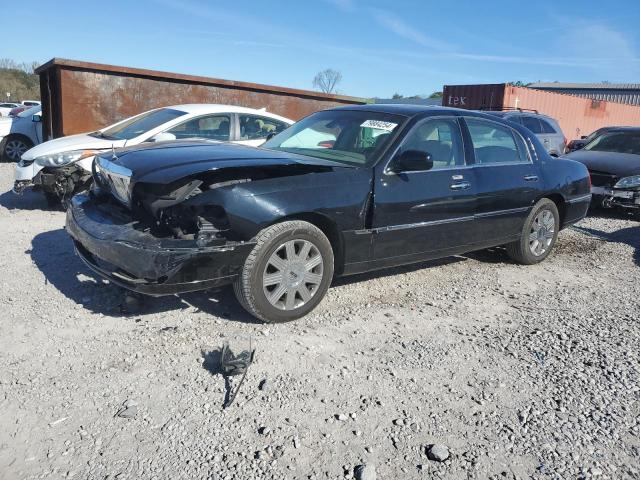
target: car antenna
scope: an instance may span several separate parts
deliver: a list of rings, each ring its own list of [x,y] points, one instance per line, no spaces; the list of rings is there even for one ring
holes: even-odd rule
[[[115,153],[115,150],[113,142],[112,145],[112,161],[118,160],[118,158]]]

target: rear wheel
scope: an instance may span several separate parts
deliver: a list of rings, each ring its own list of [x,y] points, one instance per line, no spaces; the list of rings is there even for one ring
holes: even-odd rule
[[[13,135],[15,136],[10,136],[5,139],[2,146],[2,157],[8,161],[18,162],[23,154],[28,150],[33,147],[33,143],[25,137]]]
[[[254,316],[268,323],[277,323],[289,321],[302,317],[307,314],[317,306],[325,295],[332,280],[334,268],[334,256],[330,242],[321,230],[308,222],[300,221],[287,221],[269,227],[260,232],[257,237],[257,244],[247,258],[244,266],[234,285],[236,296],[243,307]]]
[[[545,198],[537,202],[528,216],[524,224],[522,234],[519,240],[506,245],[507,252],[511,258],[520,263],[529,265],[538,263],[545,259],[550,253],[556,241],[559,230],[559,215],[557,207],[553,201]]]

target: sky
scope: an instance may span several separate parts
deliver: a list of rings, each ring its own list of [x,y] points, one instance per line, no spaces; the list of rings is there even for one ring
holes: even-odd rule
[[[105,3],[88,0],[1,0],[4,23],[0,57],[23,62],[45,62],[54,57],[307,89],[311,89],[314,74],[329,67],[342,73],[343,78],[337,89],[344,95],[387,98],[396,93],[404,95],[427,95],[449,84],[501,83],[511,81],[535,82],[540,81],[640,83],[640,2],[636,0],[597,2],[589,0],[539,0],[535,2],[502,1],[360,0],[113,0]],[[7,19],[37,19],[33,21],[10,23]]]

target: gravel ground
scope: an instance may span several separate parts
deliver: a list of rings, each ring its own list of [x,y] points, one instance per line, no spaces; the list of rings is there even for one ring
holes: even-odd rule
[[[84,269],[63,229],[64,212],[49,209],[36,192],[18,198],[11,193],[12,165],[1,164],[0,177],[0,259],[2,270],[0,341],[0,478],[147,479],[356,478],[375,479],[450,478],[640,478],[640,327],[640,223],[624,216],[592,217],[561,233],[554,255],[541,265],[526,268],[511,263],[500,249],[338,280],[320,307],[307,318],[289,324],[270,326],[259,324],[241,310],[230,290],[148,300],[138,309],[123,309],[123,292]],[[250,336],[258,352],[236,401],[229,409],[222,408],[227,386],[217,367],[222,342],[245,343]]]

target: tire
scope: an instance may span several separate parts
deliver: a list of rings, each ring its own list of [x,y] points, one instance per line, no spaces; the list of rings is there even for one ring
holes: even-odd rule
[[[239,302],[250,314],[267,323],[280,323],[294,320],[305,316],[317,306],[325,295],[333,278],[334,266],[334,256],[331,244],[322,231],[310,223],[302,221],[286,221],[263,229],[256,237],[257,243],[247,258],[241,272],[234,283],[234,291]],[[304,260],[298,256],[306,253]]]
[[[22,136],[15,135],[9,136],[3,140],[1,154],[2,159],[6,161],[18,162],[22,154],[23,154],[28,150],[33,147],[33,143],[27,138]]]
[[[545,198],[537,202],[528,216],[524,224],[521,237],[519,240],[506,245],[506,249],[509,256],[514,260],[519,263],[527,265],[532,265],[541,262],[550,254],[556,241],[559,230],[559,215],[557,207],[554,202],[549,199]],[[533,238],[534,234],[537,234],[537,239]]]

